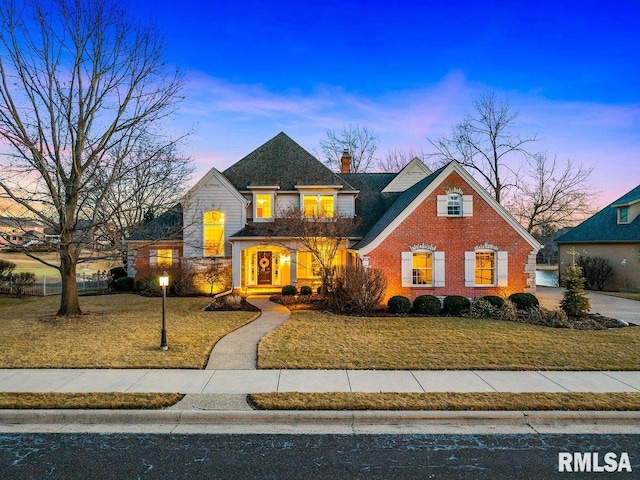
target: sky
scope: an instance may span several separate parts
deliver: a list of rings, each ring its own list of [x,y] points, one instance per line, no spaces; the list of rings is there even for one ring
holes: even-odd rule
[[[428,140],[450,134],[451,126],[473,111],[473,102],[484,92],[494,91],[498,97],[507,98],[518,116],[512,125],[519,134],[539,138],[533,148],[563,160],[571,159],[594,171],[591,176],[596,207],[607,205],[640,183],[640,0],[436,1],[256,1],[136,0],[130,8],[133,15],[154,22],[167,41],[168,61],[185,72],[185,98],[170,127],[176,131],[193,131],[182,151],[195,161],[194,183],[212,166],[222,171],[282,131],[313,154],[328,130],[339,130],[350,124],[370,127],[379,137],[378,157],[392,149],[434,152]]]

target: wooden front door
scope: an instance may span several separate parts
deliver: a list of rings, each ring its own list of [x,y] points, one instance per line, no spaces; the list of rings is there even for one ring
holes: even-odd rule
[[[272,252],[268,251],[258,251],[257,257],[258,267],[258,272],[257,281],[258,285],[272,285]]]

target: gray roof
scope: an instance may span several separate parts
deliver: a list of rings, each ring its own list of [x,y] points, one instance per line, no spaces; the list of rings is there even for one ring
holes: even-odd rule
[[[146,241],[169,240],[180,240],[184,237],[182,236],[183,224],[182,205],[179,203],[174,206],[142,227],[127,238],[126,241]]]
[[[322,163],[285,134],[281,132],[270,140],[221,173],[240,191],[245,191],[251,186],[278,186],[282,190],[294,190],[296,185],[328,185],[337,186],[344,185],[344,189],[354,189]]]
[[[561,236],[555,241],[558,243],[602,243],[629,242],[640,242],[640,214],[631,223],[625,224],[618,224],[617,210],[619,206],[625,206],[640,201],[640,185],[624,195],[602,210]]]
[[[377,238],[392,221],[399,216],[418,195],[433,182],[446,166],[443,166],[408,189],[404,192],[400,193],[398,197],[386,209],[376,222],[368,229],[366,235],[352,248],[359,249],[363,248]]]

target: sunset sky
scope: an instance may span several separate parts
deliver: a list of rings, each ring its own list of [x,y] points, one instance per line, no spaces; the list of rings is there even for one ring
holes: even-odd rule
[[[390,149],[434,151],[426,139],[448,134],[452,125],[472,111],[472,101],[488,89],[508,98],[519,115],[514,126],[522,136],[539,135],[533,149],[593,167],[592,184],[600,193],[595,204],[603,206],[640,184],[640,2],[636,0],[582,1],[384,1],[253,1],[137,0],[132,12],[144,19],[155,19],[167,41],[170,61],[186,71],[186,97],[173,128],[195,130],[184,150],[197,162],[196,180],[213,165],[221,171],[282,131],[313,153],[328,128],[338,130],[349,123],[370,126],[380,138],[378,156],[382,157]]]

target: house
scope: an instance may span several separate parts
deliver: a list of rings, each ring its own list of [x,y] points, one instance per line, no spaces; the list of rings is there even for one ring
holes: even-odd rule
[[[613,275],[604,286],[604,290],[640,290],[640,184],[630,191],[594,215],[556,239],[559,248],[560,270],[561,275],[568,265],[572,264],[577,255],[593,257],[600,257],[608,259],[613,269]]]
[[[0,250],[15,248],[20,247],[31,242],[35,242],[41,240],[44,235],[44,227],[40,222],[26,218],[0,216]]]
[[[222,172],[212,168],[188,193],[179,206],[159,217],[129,239],[129,275],[141,278],[159,266],[174,267],[183,262],[205,264],[208,259],[226,259],[231,262],[233,289],[245,293],[278,291],[286,284],[317,286],[319,279],[318,261],[295,237],[267,235],[261,226],[275,222],[281,212],[294,208],[310,217],[321,213],[325,218],[352,217],[359,221],[339,247],[334,263],[345,266],[362,265],[383,270],[388,280],[387,297],[400,294],[412,298],[422,294],[447,295],[458,294],[473,298],[491,294],[535,291],[535,258],[540,244],[518,223],[455,161],[432,173],[419,159],[414,159],[398,173],[350,173],[350,156],[344,152],[341,172],[333,172],[282,132]]]

